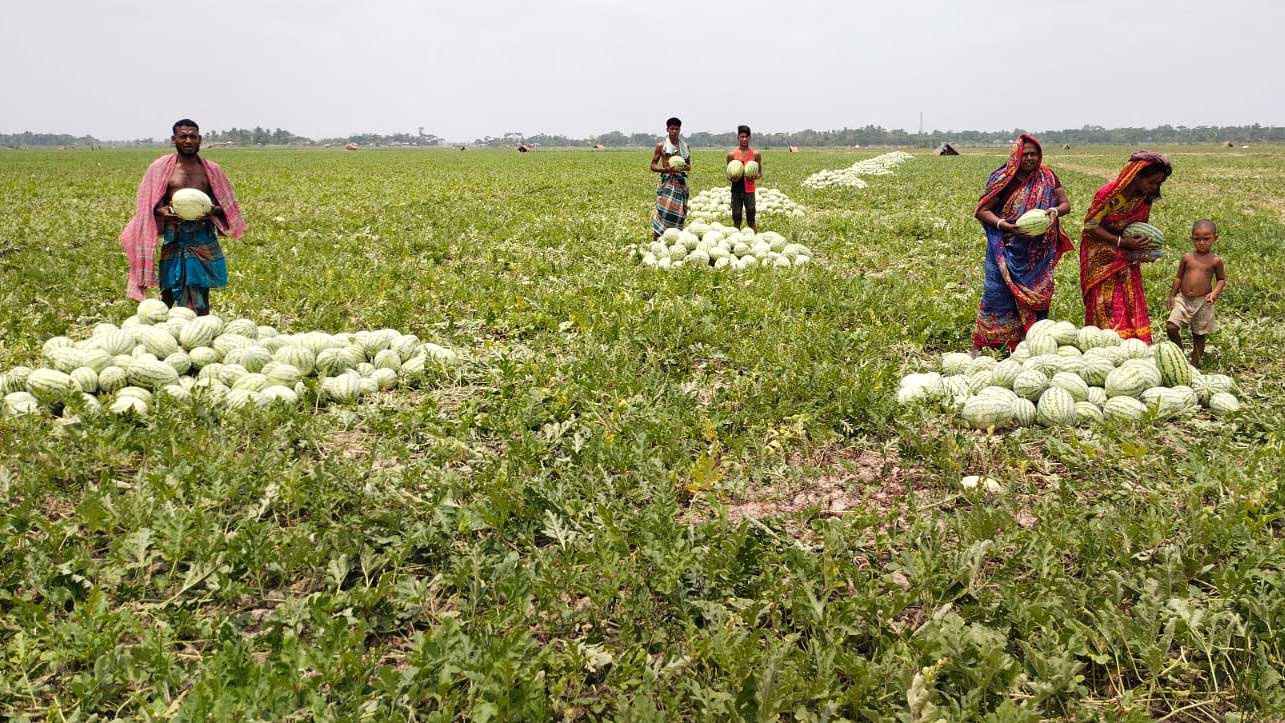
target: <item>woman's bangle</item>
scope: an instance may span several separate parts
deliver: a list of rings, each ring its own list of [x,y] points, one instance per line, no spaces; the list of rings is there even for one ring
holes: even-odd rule
[[[1121,246],[1122,239],[1122,235],[1119,235],[1117,239],[1117,248],[1120,248]]]

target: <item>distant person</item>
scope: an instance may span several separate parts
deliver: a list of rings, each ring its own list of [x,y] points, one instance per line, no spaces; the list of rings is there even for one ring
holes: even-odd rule
[[[984,348],[1013,348],[1025,338],[1026,332],[1036,321],[1047,317],[1054,291],[1054,270],[1061,256],[1075,247],[1060,225],[1060,217],[1070,212],[1069,198],[1055,173],[1042,164],[1042,147],[1034,137],[1024,134],[1017,139],[1005,164],[991,174],[976,208],[975,217],[982,225],[987,239],[983,290],[973,334],[972,354],[976,355]],[[1046,232],[1038,236],[1023,235],[1014,222],[1030,210],[1044,210],[1051,222]]]
[[[1214,303],[1225,287],[1225,273],[1222,259],[1210,251],[1218,237],[1216,224],[1212,220],[1202,219],[1194,224],[1190,235],[1195,250],[1183,254],[1166,304],[1171,311],[1166,327],[1168,338],[1181,347],[1181,330],[1190,325],[1192,336],[1191,364],[1198,367],[1204,352],[1206,337],[1218,329],[1214,313]]]
[[[685,171],[691,167],[691,155],[687,143],[681,139],[681,120],[675,116],[666,120],[667,136],[656,145],[650,167],[652,172],[660,173],[660,184],[657,190],[657,200],[652,222],[653,239],[657,238],[668,228],[683,228],[687,213],[688,191]],[[681,168],[671,167],[671,159],[678,157],[682,158]]]
[[[1172,167],[1166,155],[1145,151],[1133,153],[1117,178],[1099,189],[1086,213],[1080,250],[1080,273],[1082,294],[1085,307],[1085,324],[1115,330],[1123,339],[1136,338],[1151,343],[1150,319],[1144,292],[1140,261],[1130,260],[1129,251],[1145,249],[1149,242],[1141,237],[1124,236],[1123,231],[1131,223],[1148,221],[1152,203],[1160,197],[1161,184],[1172,174]]]
[[[731,211],[733,223],[738,230],[742,228],[742,210],[747,225],[757,233],[756,214],[755,180],[762,177],[762,162],[761,153],[750,147],[751,129],[746,125],[740,125],[737,129],[738,146],[727,153],[726,162],[739,161],[743,164],[753,161],[758,164],[758,174],[754,179],[746,176],[731,182]]]
[[[237,204],[231,183],[218,165],[199,157],[201,138],[198,125],[190,119],[182,119],[173,124],[171,141],[177,151],[155,161],[149,166],[137,191],[135,214],[119,237],[129,263],[127,295],[136,301],[145,298],[147,287],[160,285],[162,300],[169,306],[180,305],[191,309],[199,315],[209,314],[209,289],[227,286],[228,275],[218,235],[240,238],[247,226]],[[213,205],[207,214],[194,220],[183,220],[171,208],[172,196],[181,189],[197,189],[210,198]],[[154,262],[158,235],[164,239],[161,251],[159,281]]]

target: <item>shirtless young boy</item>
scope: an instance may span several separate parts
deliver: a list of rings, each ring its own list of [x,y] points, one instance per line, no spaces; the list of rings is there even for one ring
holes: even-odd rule
[[[1169,339],[1181,347],[1181,328],[1191,325],[1193,346],[1191,364],[1198,367],[1205,348],[1206,336],[1217,330],[1213,304],[1226,286],[1223,259],[1210,252],[1218,236],[1215,222],[1202,219],[1193,224],[1191,238],[1195,250],[1183,254],[1168,299],[1168,307],[1171,311],[1166,328]]]

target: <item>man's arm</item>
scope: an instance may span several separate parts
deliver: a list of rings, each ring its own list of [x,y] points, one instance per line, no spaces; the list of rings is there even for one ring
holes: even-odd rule
[[[665,171],[658,165],[662,155],[663,149],[662,143],[657,143],[650,166],[651,171],[660,173]]]

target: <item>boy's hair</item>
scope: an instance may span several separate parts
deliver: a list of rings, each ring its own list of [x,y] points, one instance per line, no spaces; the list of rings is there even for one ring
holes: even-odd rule
[[[681,128],[682,124],[681,120],[676,117],[669,117],[666,122],[666,127],[676,126]]]
[[[187,118],[183,118],[174,123],[172,127],[172,134],[176,136],[177,130],[181,127],[190,127],[196,129],[199,133],[199,125],[194,121]]]
[[[751,134],[751,128],[747,125],[739,125],[737,128],[737,135],[743,134],[747,134],[747,135]]]
[[[1192,231],[1193,233],[1200,229],[1205,228],[1217,235],[1217,227],[1215,222],[1209,219],[1200,219],[1195,222],[1192,227]]]

